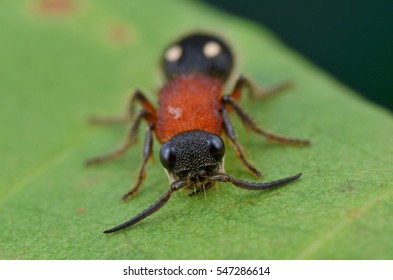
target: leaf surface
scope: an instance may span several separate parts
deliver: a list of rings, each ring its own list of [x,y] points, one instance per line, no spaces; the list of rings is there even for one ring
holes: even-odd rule
[[[369,103],[286,47],[266,30],[244,20],[238,19],[193,1],[78,1],[64,0],[64,6],[45,6],[49,1],[0,1],[0,61],[0,117],[2,128],[0,140],[0,223],[2,230],[0,237],[0,259],[393,259],[393,204],[392,200],[393,126],[391,114]],[[141,160],[144,130],[140,132],[139,142],[122,158],[101,166],[85,168],[82,163],[87,158],[115,148],[124,138],[124,127],[105,128],[86,125],[86,119],[91,114],[114,115],[121,113],[132,90],[140,87],[155,104],[157,89],[163,84],[157,64],[163,48],[177,36],[196,29],[213,30],[231,42],[238,57],[236,75],[245,74],[264,87],[288,79],[296,83],[294,88],[278,96],[259,102],[243,97],[241,104],[262,127],[278,133],[312,140],[312,147],[297,148],[268,143],[264,139],[245,130],[233,114],[240,141],[257,167],[265,173],[264,181],[269,181],[303,172],[303,177],[294,183],[278,189],[263,192],[245,191],[224,183],[204,194],[189,198],[185,192],[176,194],[163,209],[131,229],[112,235],[103,235],[102,231],[130,218],[154,202],[168,187],[168,181],[157,159],[159,144],[154,145],[155,162],[149,165],[147,179],[139,195],[128,203],[122,203],[119,198],[131,185]],[[226,158],[226,171],[235,177],[257,181],[243,167],[229,147]]]

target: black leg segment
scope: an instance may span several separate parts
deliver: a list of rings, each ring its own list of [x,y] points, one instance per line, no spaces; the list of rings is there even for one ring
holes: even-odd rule
[[[259,171],[246,160],[242,147],[240,145],[237,140],[237,136],[234,129],[233,125],[228,115],[228,113],[224,106],[221,109],[221,113],[223,121],[224,130],[225,132],[232,144],[235,149],[236,153],[238,157],[242,162],[245,167],[252,173],[256,176],[259,177],[263,174]]]
[[[153,137],[152,130],[153,132],[153,128],[151,125],[147,127],[143,151],[143,159],[142,164],[140,168],[139,173],[136,184],[135,185],[131,190],[122,196],[122,199],[126,201],[130,199],[135,195],[136,195],[141,187],[146,176],[146,166],[148,161],[151,157],[152,155],[153,141]]]

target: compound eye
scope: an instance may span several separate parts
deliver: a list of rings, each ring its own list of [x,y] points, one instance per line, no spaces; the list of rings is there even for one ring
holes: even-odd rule
[[[169,141],[162,145],[160,152],[160,159],[161,163],[168,171],[172,171],[174,167],[176,162],[176,158],[175,151],[173,144]]]
[[[217,161],[221,161],[225,153],[225,146],[223,140],[218,136],[214,134],[210,134],[207,139],[208,143],[209,151],[213,158]]]

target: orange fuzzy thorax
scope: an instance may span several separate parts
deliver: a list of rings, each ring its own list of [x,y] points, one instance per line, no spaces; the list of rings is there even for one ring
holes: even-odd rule
[[[158,140],[162,143],[166,142],[178,133],[191,130],[204,130],[219,135],[222,131],[222,119],[219,112],[220,106],[220,101],[222,93],[222,81],[214,77],[196,73],[182,76],[171,79],[159,92],[159,108],[157,114],[158,120],[156,124],[156,133]]]

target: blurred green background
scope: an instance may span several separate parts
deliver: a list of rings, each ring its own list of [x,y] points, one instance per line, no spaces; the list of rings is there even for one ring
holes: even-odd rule
[[[389,0],[321,0],[317,1],[311,0],[294,1],[290,0],[245,0],[241,1],[213,0],[203,0],[229,12],[255,21],[270,29],[287,44],[332,74],[337,78],[367,98],[393,111],[393,1]]]
[[[163,1],[89,0],[0,0],[0,230],[0,259],[393,259],[393,189],[392,185],[393,139],[393,123],[391,113],[369,102],[278,40],[272,32],[247,20],[227,14],[200,1],[167,0]],[[212,30],[228,40],[237,58],[237,66],[234,76],[245,74],[261,86],[268,86],[290,79],[296,85],[286,92],[258,103],[244,96],[240,103],[262,127],[280,134],[309,139],[314,143],[311,147],[297,148],[269,143],[264,139],[246,131],[237,118],[233,117],[239,140],[256,166],[264,172],[265,177],[258,179],[249,174],[237,159],[234,151],[228,146],[225,163],[226,171],[236,177],[251,181],[269,181],[302,172],[302,178],[285,187],[263,192],[244,191],[227,184],[221,184],[204,195],[189,198],[186,191],[177,193],[163,209],[129,230],[107,236],[101,232],[135,215],[155,201],[168,188],[168,181],[158,160],[159,145],[154,145],[155,162],[149,163],[146,183],[138,196],[128,203],[121,202],[120,196],[127,191],[137,173],[142,154],[143,124],[139,136],[139,142],[122,158],[100,166],[84,168],[83,160],[115,148],[123,139],[126,129],[122,126],[108,128],[89,126],[86,120],[91,114],[114,115],[122,113],[131,92],[139,87],[155,105],[157,90],[163,83],[158,63],[162,50],[174,39],[195,29]],[[227,91],[234,85],[230,81]]]

